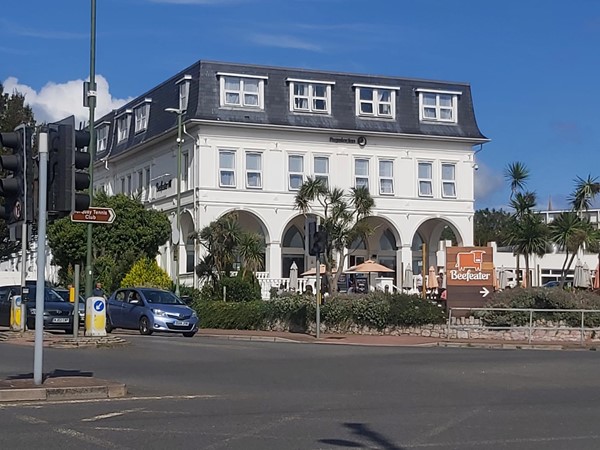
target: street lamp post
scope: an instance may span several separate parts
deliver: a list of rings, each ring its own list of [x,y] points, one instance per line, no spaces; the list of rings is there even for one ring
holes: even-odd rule
[[[178,115],[177,124],[177,142],[178,146],[177,157],[177,185],[176,208],[176,222],[177,236],[176,251],[175,274],[175,295],[180,296],[180,291],[179,271],[180,257],[181,230],[180,221],[181,195],[181,158],[182,154],[181,149],[183,140],[182,137],[182,117],[185,111],[185,110],[173,108],[166,108],[165,111],[174,113]]]

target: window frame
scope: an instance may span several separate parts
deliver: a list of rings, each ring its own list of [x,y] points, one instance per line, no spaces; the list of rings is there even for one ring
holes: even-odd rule
[[[452,162],[441,162],[441,176],[440,174],[441,181],[441,194],[443,198],[457,198],[456,183],[456,172],[457,164]],[[453,173],[453,179],[444,179],[444,166],[452,167]],[[445,191],[445,186],[452,186],[453,194],[447,195]]]
[[[420,197],[433,198],[433,161],[417,161],[417,170],[418,196]],[[421,177],[419,169],[421,165],[428,165],[430,170],[430,178],[425,178]],[[421,187],[421,183],[428,183],[429,187],[430,193],[427,194],[422,192]]]
[[[286,80],[289,84],[289,94],[290,102],[289,107],[291,112],[300,113],[327,114],[331,114],[331,86],[336,84],[334,82],[326,81],[308,80],[292,78],[287,78]],[[302,95],[296,94],[295,90],[298,85],[306,85],[307,89],[306,95]],[[301,108],[296,106],[296,99],[307,99],[308,108]],[[323,97],[315,95],[315,88],[318,86],[325,86],[325,96]],[[316,100],[324,100],[326,105],[324,109],[319,109],[314,106]]]
[[[259,75],[252,75],[228,73],[217,72],[218,77],[219,75],[220,97],[220,107],[260,110],[264,110],[264,84],[268,77]],[[245,91],[244,86],[247,80],[258,80],[258,87],[257,92]],[[237,79],[239,83],[239,89],[237,90],[230,89],[226,90],[226,79]],[[240,101],[236,103],[228,102],[227,99],[227,93],[237,93]],[[257,104],[246,104],[245,99],[245,95],[257,95]]]
[[[108,139],[110,128],[109,124],[103,124],[96,129],[96,152],[99,153],[107,150],[108,146]]]
[[[329,186],[330,166],[330,156],[321,154],[313,154],[313,175],[315,180],[325,180],[325,186],[327,187]],[[326,161],[326,172],[316,172],[317,166],[317,159]]]
[[[369,175],[370,169],[370,158],[366,157],[354,157],[354,187],[356,188],[360,187],[358,181],[359,179],[366,180],[366,182],[363,186],[369,190],[370,184],[370,179]],[[357,163],[360,161],[366,162],[366,174],[362,175],[357,173]]]
[[[302,185],[305,181],[305,155],[295,153],[297,154],[288,154],[287,162],[288,166],[288,189],[291,191],[298,191]],[[293,158],[300,158],[302,166],[300,171],[292,171],[290,161]],[[292,182],[292,177],[298,177],[299,175],[301,178],[301,183],[297,188],[293,187]]]
[[[391,196],[395,195],[394,176],[394,160],[389,158],[378,158],[378,171],[379,191],[379,195]],[[389,163],[391,166],[391,176],[382,176],[381,163]],[[383,187],[383,181],[391,181],[391,192],[384,192]]]
[[[175,83],[179,86],[179,93],[178,91],[179,99],[179,111],[186,111],[188,106],[190,89],[191,82],[192,76],[190,75],[185,75]]]
[[[263,157],[262,152],[254,150],[250,150],[245,152],[245,179],[246,189],[259,190],[263,188],[263,176],[262,178],[263,170]],[[259,160],[259,169],[248,169],[248,156],[258,156]],[[256,186],[251,185],[249,182],[249,174],[257,174],[258,176],[259,184]]]
[[[236,150],[228,149],[219,149],[218,157],[219,157],[218,161],[219,173],[219,187],[224,188],[237,188],[236,169],[236,160],[237,154]],[[233,164],[233,168],[225,167],[221,166],[221,154],[230,154],[234,157],[232,158]],[[230,172],[233,176],[233,184],[223,184],[222,180],[222,176],[224,172]]]
[[[400,88],[396,86],[390,86],[372,85],[355,83],[353,86],[355,89],[355,110],[356,116],[366,118],[386,119],[395,120],[396,116],[396,92],[400,90]],[[381,102],[378,95],[380,91],[388,91],[390,96],[390,102]],[[372,90],[371,100],[361,99],[361,92],[364,90]],[[390,106],[390,113],[386,114],[380,113],[380,106],[385,104]],[[368,103],[372,105],[372,112],[363,112],[362,107],[362,103],[366,104]]]
[[[147,130],[148,126],[150,110],[150,99],[146,99],[143,103],[137,106],[133,109],[134,123],[134,133],[138,133]],[[139,112],[142,115],[137,116]]]
[[[459,91],[451,91],[427,89],[418,89],[416,90],[419,95],[419,117],[420,121],[425,122],[438,123],[453,124],[458,123],[458,97],[463,93]],[[424,100],[426,95],[435,96],[435,105],[426,105]],[[446,106],[441,104],[440,100],[442,96],[450,97],[451,102],[451,106]],[[433,109],[435,112],[435,117],[426,117],[425,113],[425,109]],[[450,119],[443,118],[441,112],[443,111],[450,111],[451,117]]]
[[[121,143],[129,138],[131,121],[131,116],[132,110],[127,110],[115,118],[117,123],[117,144]]]

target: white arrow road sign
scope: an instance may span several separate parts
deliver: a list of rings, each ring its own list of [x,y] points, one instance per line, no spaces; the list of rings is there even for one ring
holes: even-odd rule
[[[482,287],[482,290],[478,292],[483,295],[481,296],[485,298],[488,295],[490,291],[485,287]]]

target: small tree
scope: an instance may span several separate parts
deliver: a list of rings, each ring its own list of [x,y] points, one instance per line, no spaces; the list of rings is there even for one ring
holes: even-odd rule
[[[121,282],[121,287],[133,287],[137,286],[144,287],[151,287],[163,289],[171,289],[172,281],[168,274],[164,270],[160,268],[155,260],[148,258],[144,258],[137,261],[131,268]]]
[[[301,211],[305,215],[313,211],[323,213],[323,219],[321,224],[327,232],[329,237],[329,245],[325,253],[324,258],[328,280],[329,290],[333,291],[342,272],[345,260],[348,256],[353,243],[362,239],[366,244],[369,255],[371,253],[368,244],[368,236],[373,232],[366,220],[370,215],[375,203],[367,188],[363,187],[351,188],[350,192],[346,193],[338,188],[329,188],[322,180],[309,178],[301,187],[295,198],[295,208]],[[336,273],[332,276],[332,268],[335,262],[337,269]]]

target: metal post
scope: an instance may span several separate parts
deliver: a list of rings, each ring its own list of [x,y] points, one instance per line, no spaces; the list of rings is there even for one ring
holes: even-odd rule
[[[47,213],[46,209],[48,152],[48,135],[46,131],[39,132],[39,177],[38,182],[39,190],[38,201],[39,205],[37,253],[36,307],[35,324],[34,359],[34,382],[37,386],[42,384],[43,357],[43,318],[45,286],[45,269],[46,257],[45,253],[46,245],[46,227]]]
[[[533,319],[533,310],[530,310],[529,321],[529,332],[528,343],[531,344],[532,338]]]
[[[581,325],[580,342],[581,346],[584,346],[585,339],[584,318],[584,311],[582,311],[581,314]]]
[[[426,290],[427,288],[426,283],[426,275],[425,275],[427,268],[427,247],[425,243],[423,243],[422,246],[422,269],[421,273],[422,279],[422,295],[424,300],[426,297]]]
[[[315,287],[316,291],[316,338],[319,339],[320,337],[320,311],[321,289],[321,284],[320,261],[320,254],[316,254],[316,283]]]
[[[73,336],[76,341],[78,339],[79,325],[79,289],[80,269],[80,265],[75,263],[74,270],[74,288],[75,292],[74,303],[74,315]]]
[[[180,282],[179,278],[180,266],[179,268],[180,262],[181,250],[180,252],[182,238],[181,234],[180,219],[181,191],[181,164],[182,130],[182,116],[183,112],[180,108],[178,111],[178,136],[177,141],[178,145],[177,164],[177,177],[176,220],[178,239],[176,249],[175,276],[176,280],[175,293],[176,297],[180,295]]]
[[[90,155],[89,173],[90,181],[89,193],[90,195],[90,206],[92,206],[93,198],[93,174],[96,144],[94,121],[94,112],[96,104],[95,60],[96,21],[96,0],[91,0],[91,25],[90,48],[90,74],[89,89],[87,93],[89,108],[89,129],[90,141],[88,147],[88,151]],[[92,295],[92,240],[93,232],[92,223],[89,223],[87,227],[86,279],[86,298]]]

